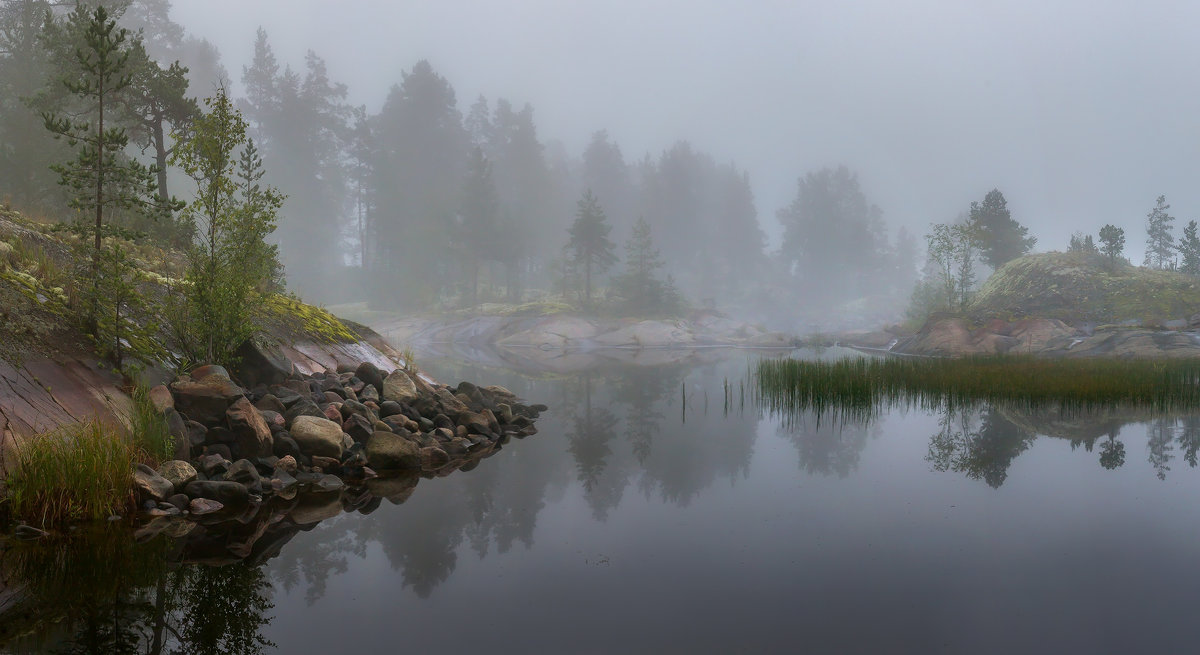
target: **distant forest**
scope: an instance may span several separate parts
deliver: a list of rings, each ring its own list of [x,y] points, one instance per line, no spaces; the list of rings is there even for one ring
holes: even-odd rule
[[[330,78],[319,54],[310,50],[301,70],[279,62],[266,31],[259,29],[252,61],[237,73],[243,95],[235,100],[264,161],[265,181],[286,195],[275,235],[289,288],[308,300],[327,304],[364,301],[386,311],[466,306],[483,300],[582,299],[578,251],[566,248],[589,189],[603,215],[618,263],[595,272],[602,281],[632,274],[623,260],[638,253],[668,278],[687,308],[717,307],[764,319],[834,302],[903,306],[914,286],[919,261],[916,239],[902,230],[893,234],[851,170],[836,166],[799,174],[794,202],[774,212],[785,229],[781,248],[768,251],[748,172],[732,161],[718,161],[697,145],[683,140],[656,154],[629,155],[605,129],[597,129],[581,154],[539,135],[533,106],[504,98],[461,99],[429,60],[416,61],[393,85],[378,112],[347,103],[347,87]],[[69,159],[68,146],[44,128],[44,114],[63,111],[61,54],[72,47],[66,3],[41,0],[0,0],[0,200],[33,216],[62,220],[72,216],[52,164]],[[234,80],[215,47],[171,21],[169,0],[115,0],[105,5],[139,44],[129,64],[133,83],[115,118],[132,137],[122,156],[160,165],[159,190],[169,197],[191,195],[184,176],[166,165],[176,134],[185,134],[203,100]],[[149,224],[131,214],[124,227],[165,242],[190,240],[187,228],[165,220]]]

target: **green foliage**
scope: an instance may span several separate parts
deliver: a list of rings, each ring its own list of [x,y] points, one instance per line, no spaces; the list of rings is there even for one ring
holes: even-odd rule
[[[1085,235],[1080,232],[1076,232],[1071,235],[1067,252],[1090,254],[1097,254],[1099,251],[1095,244],[1091,235]]]
[[[198,241],[188,250],[188,268],[183,289],[184,304],[173,311],[173,330],[185,355],[196,361],[232,364],[237,349],[257,331],[252,319],[254,308],[280,272],[275,247],[264,240],[274,229],[283,198],[273,187],[261,187],[262,163],[246,133],[246,124],[224,91],[206,101],[208,112],[196,118],[191,133],[183,138],[172,158],[197,185],[195,200],[184,210],[185,220],[197,225]]]
[[[114,242],[103,250],[96,284],[82,289],[84,304],[96,308],[96,327],[93,336],[98,355],[113,362],[118,370],[125,370],[127,357],[131,356],[143,363],[164,361],[168,355],[159,338],[159,326],[140,288],[141,273],[138,266],[121,244]]]
[[[1028,228],[1011,218],[1004,196],[997,188],[987,193],[982,203],[973,201],[970,208],[969,221],[976,231],[979,241],[979,248],[982,260],[994,269],[999,269],[1004,263],[1028,253],[1036,243],[1036,238],[1027,236]]]
[[[926,237],[929,263],[925,279],[918,287],[913,299],[917,303],[910,306],[910,314],[942,310],[963,310],[970,301],[976,282],[975,263],[981,248],[980,234],[975,224],[962,220],[953,224],[934,224]]]
[[[1197,234],[1197,221],[1191,220],[1185,227],[1178,248],[1180,258],[1179,269],[1182,273],[1195,276],[1200,276],[1200,238]]]
[[[131,434],[135,446],[155,464],[171,459],[174,454],[174,441],[170,433],[163,413],[157,410],[150,398],[149,391],[146,387],[139,385],[133,389],[132,396]]]
[[[1102,245],[1101,252],[1111,259],[1115,260],[1121,258],[1125,243],[1125,235],[1123,229],[1106,223],[1099,231],[1099,237]]]
[[[1156,200],[1156,205],[1147,215],[1147,240],[1144,266],[1161,270],[1172,267],[1175,250],[1175,241],[1172,233],[1174,217],[1170,216],[1167,211],[1171,206],[1165,202],[1165,195],[1160,195]]]
[[[597,273],[603,273],[616,262],[615,245],[608,237],[611,227],[607,222],[605,213],[598,200],[588,188],[579,201],[576,218],[569,230],[569,240],[567,246],[575,266],[583,268],[584,274],[585,300],[590,306],[592,297],[592,278],[593,270]]]
[[[33,525],[43,526],[60,525],[70,521],[103,519],[111,515],[124,513],[134,505],[132,465],[137,455],[137,448],[120,433],[97,422],[88,422],[52,433],[32,437],[14,446],[15,463],[6,480],[8,502],[13,516]]]
[[[620,297],[624,299],[627,311],[635,315],[670,314],[678,310],[683,303],[670,275],[665,279],[658,278],[658,270],[663,267],[663,262],[652,240],[650,227],[643,217],[634,224],[632,237],[626,243],[626,270],[614,280],[614,287]]]

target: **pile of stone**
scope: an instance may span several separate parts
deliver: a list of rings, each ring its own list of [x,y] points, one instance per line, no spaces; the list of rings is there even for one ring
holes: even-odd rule
[[[293,375],[280,384],[242,389],[221,366],[206,365],[150,391],[151,400],[163,414],[175,444],[175,458],[155,469],[139,464],[134,476],[145,516],[156,517],[180,515],[199,516],[242,509],[272,496],[289,499],[303,492],[331,492],[372,479],[411,475],[439,476],[474,465],[513,436],[521,437],[536,433],[534,421],[546,406],[521,404],[515,395],[500,386],[480,387],[464,381],[455,388],[430,382],[415,372],[398,369],[387,374],[368,362],[353,368],[307,376]]]

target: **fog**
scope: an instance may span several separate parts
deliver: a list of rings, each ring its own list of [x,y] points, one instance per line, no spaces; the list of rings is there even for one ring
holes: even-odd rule
[[[1200,47],[1193,38],[1200,7],[1191,3],[1151,2],[1123,6],[1085,2],[771,2],[739,3],[685,0],[674,2],[395,2],[295,0],[178,0],[172,15],[190,31],[217,44],[234,76],[252,57],[255,28],[267,28],[280,59],[300,68],[309,48],[327,60],[332,78],[347,83],[350,100],[377,111],[392,83],[418,59],[426,59],[456,87],[462,111],[479,94],[533,104],[541,134],[580,153],[592,132],[605,127],[630,158],[657,153],[684,138],[723,161],[734,160],[750,172],[763,228],[777,247],[781,231],[772,214],[794,197],[796,177],[821,166],[844,164],[858,172],[867,195],[884,210],[886,220],[923,235],[930,221],[947,221],[993,187],[1003,190],[1015,215],[1039,240],[1039,250],[1064,248],[1071,233],[1110,223],[1126,228],[1130,251],[1140,251],[1146,215],[1158,193],[1167,194],[1183,221],[1200,215],[1200,124],[1195,120],[1200,104],[1193,80]]]
[[[330,304],[368,300],[376,308],[414,310],[496,300],[523,301],[571,286],[563,248],[583,190],[592,188],[610,223],[616,266],[598,271],[596,285],[616,288],[637,217],[645,217],[665,267],[688,307],[711,306],[787,328],[786,309],[866,299],[886,310],[865,319],[884,320],[900,317],[924,262],[925,237],[934,223],[953,223],[993,189],[1001,190],[1013,218],[1037,238],[1034,252],[1065,250],[1073,232],[1095,235],[1105,223],[1125,229],[1125,257],[1141,263],[1148,213],[1161,193],[1171,205],[1177,231],[1200,214],[1198,104],[1190,75],[1200,52],[1192,33],[1200,8],[1185,2],[1116,7],[1084,2],[624,2],[417,2],[286,0],[119,0],[130,7],[123,24],[145,30],[152,55],[164,64],[177,57],[191,68],[191,95],[209,96],[222,80],[238,101],[263,149],[268,180],[288,195],[277,235],[290,286],[307,299]],[[828,239],[790,252],[783,217],[814,216],[839,203],[853,205],[862,224],[841,235],[793,227],[792,243]],[[834,180],[850,198],[794,202],[804,179],[813,189]],[[466,201],[472,198],[492,235],[473,243]],[[187,36],[161,37],[167,15]],[[445,263],[468,254],[477,262],[466,283],[463,263]],[[365,260],[367,277],[351,272]]]

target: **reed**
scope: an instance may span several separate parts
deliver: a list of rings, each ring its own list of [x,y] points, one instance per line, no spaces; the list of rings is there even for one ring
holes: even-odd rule
[[[1083,410],[1120,405],[1162,410],[1192,409],[1200,405],[1200,360],[1045,359],[1028,356],[991,356],[952,359],[848,358],[832,361],[769,359],[758,362],[752,371],[761,405],[768,410],[787,413],[836,411],[857,418],[870,418],[884,408],[956,406],[982,401],[1032,408],[1055,406],[1068,410]]]
[[[131,416],[131,432],[135,447],[140,449],[151,465],[156,466],[163,461],[171,459],[174,455],[174,440],[170,434],[164,415],[157,410],[150,398],[148,389],[140,385],[132,391],[133,409]]]
[[[44,527],[60,525],[73,521],[102,519],[115,514],[123,514],[135,504],[132,475],[132,463],[138,455],[138,448],[121,433],[94,421],[76,425],[26,440],[14,449],[16,461],[6,480],[8,505],[13,517],[33,525]]]

